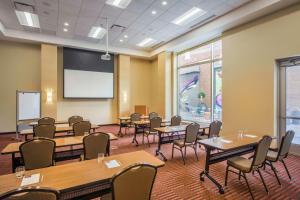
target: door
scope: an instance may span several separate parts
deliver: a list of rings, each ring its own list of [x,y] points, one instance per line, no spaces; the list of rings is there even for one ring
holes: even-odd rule
[[[279,119],[279,136],[284,135],[287,130],[295,130],[295,136],[292,142],[291,152],[300,155],[300,57],[293,57],[291,58],[282,59],[278,61],[279,71]]]

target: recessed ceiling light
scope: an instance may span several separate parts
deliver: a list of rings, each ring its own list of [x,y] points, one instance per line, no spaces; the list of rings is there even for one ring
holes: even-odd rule
[[[124,38],[128,38],[128,35],[124,35]]]
[[[65,26],[69,26],[69,23],[67,22],[64,23]]]
[[[20,24],[24,26],[28,26],[38,28],[40,28],[39,20],[38,15],[37,15],[33,13],[21,11],[15,10],[15,12],[19,21]]]
[[[90,31],[88,35],[88,37],[99,39],[103,38],[106,33],[106,29],[103,28],[98,26],[99,27],[93,26]]]
[[[68,32],[68,29],[66,28],[63,29],[64,32]]]
[[[155,40],[151,38],[147,38],[141,41],[141,42],[137,44],[137,46],[144,47],[148,46],[154,43],[155,41]]]
[[[154,15],[158,13],[154,10],[151,12],[153,16]]]
[[[162,1],[162,5],[167,5],[168,4],[167,1]]]
[[[189,10],[183,14],[172,21],[172,23],[176,24],[177,25],[183,25],[188,23],[204,15],[205,13],[206,15],[206,11],[203,10],[197,7],[193,7],[193,8]]]
[[[106,0],[106,4],[108,4],[112,6],[118,7],[119,8],[124,9],[130,4],[131,0]]]
[[[123,42],[123,39],[118,40],[121,42]]]

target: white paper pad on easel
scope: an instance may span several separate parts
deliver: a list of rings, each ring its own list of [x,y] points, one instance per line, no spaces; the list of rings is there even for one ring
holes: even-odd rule
[[[21,186],[25,186],[37,183],[39,183],[40,178],[40,174],[38,173],[39,174],[34,174],[28,177],[23,177],[21,184]]]
[[[115,168],[120,166],[119,162],[115,160],[109,160],[111,161],[106,161],[105,163],[108,169],[109,168]]]

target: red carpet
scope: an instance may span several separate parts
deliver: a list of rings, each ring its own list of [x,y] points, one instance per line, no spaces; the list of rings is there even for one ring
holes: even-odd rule
[[[171,144],[163,145],[162,150],[169,160],[167,161],[165,166],[159,169],[153,189],[152,196],[152,200],[181,200],[192,199],[196,200],[203,199],[249,199],[251,198],[244,180],[239,181],[236,174],[229,173],[228,185],[225,189],[225,195],[219,194],[217,188],[206,178],[204,182],[200,182],[199,175],[204,166],[205,153],[202,149],[198,151],[199,161],[197,161],[192,150],[188,150],[187,155],[186,164],[184,166],[179,152],[175,150],[174,159],[171,159]],[[279,163],[274,165],[279,171],[278,173],[281,180],[282,186],[279,186],[272,172],[269,167],[262,173],[270,192],[268,195],[265,191],[258,174],[253,175],[249,173],[248,177],[255,199],[276,199],[280,200],[287,199],[300,199],[300,157],[290,155],[286,162],[293,179],[290,181],[282,165]],[[131,143],[132,135],[128,135],[116,141],[113,141],[111,145],[112,147],[111,153],[116,154],[139,150],[143,149],[154,155],[156,144],[151,144],[150,148],[145,144],[137,147]],[[226,162],[211,165],[210,172],[213,177],[217,179],[221,184],[224,184]],[[6,174],[11,172],[11,162],[10,157],[1,155],[0,158],[0,174]],[[10,138],[14,135],[2,135],[0,138],[0,151],[7,143],[12,142]],[[98,131],[118,133],[118,127],[116,126],[100,127]],[[141,141],[140,136],[137,141]],[[59,165],[64,163],[55,163]]]

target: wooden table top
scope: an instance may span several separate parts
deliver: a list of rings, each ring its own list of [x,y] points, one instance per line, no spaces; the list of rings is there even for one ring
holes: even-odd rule
[[[78,145],[83,144],[83,137],[85,136],[70,136],[68,137],[55,138],[53,139],[56,143],[56,147],[63,147],[67,146]],[[19,146],[24,142],[18,142],[14,143],[11,143],[6,146],[1,152],[1,154],[7,154],[18,153],[19,151]],[[108,134],[110,136],[110,140],[116,140],[119,138],[112,133],[105,133]]]
[[[68,125],[64,126],[66,125],[57,125],[56,127],[56,131],[54,132],[63,132],[72,131],[73,129],[73,127]],[[25,129],[21,131],[20,130],[20,135],[32,135],[33,133],[33,129]],[[94,129],[100,127],[97,125],[92,124],[91,127],[91,129]]]
[[[228,135],[215,138],[211,138],[202,140],[199,140],[199,143],[205,146],[208,146],[217,149],[225,151],[226,150],[235,149],[243,146],[252,145],[258,143],[262,137],[254,134],[244,134],[243,137],[242,137],[237,134],[233,135]],[[277,140],[274,138],[271,145],[271,148],[275,148],[276,145],[277,147]]]
[[[175,126],[170,126],[155,128],[154,130],[164,133],[168,133],[175,132],[185,131],[187,126],[189,125],[187,124],[181,124],[183,125]],[[199,123],[200,127],[200,129],[209,128],[209,124],[203,123]]]
[[[55,121],[55,124],[68,124],[68,120],[57,120],[59,121]],[[32,122],[29,123],[30,126],[34,126],[38,125],[38,122],[36,121]]]
[[[122,116],[124,117],[120,117],[117,119],[122,120],[129,120],[132,118],[129,116]],[[142,118],[140,119],[147,119],[150,117],[146,115],[144,115],[140,117]]]
[[[133,123],[137,125],[145,125],[150,124],[150,120],[141,120],[139,121],[134,121]],[[163,118],[162,123],[168,123],[169,121],[168,122],[165,118],[164,120]]]
[[[98,163],[96,159],[70,163],[51,167],[28,171],[25,172],[25,177],[33,174],[40,173],[41,177],[42,177],[40,183],[33,185],[43,187],[47,187],[62,191],[94,183],[101,181],[110,180],[114,175],[122,170],[127,167],[136,163],[147,163],[158,167],[162,167],[165,163],[157,158],[148,153],[144,151],[137,151],[105,157],[104,161],[115,160],[119,162],[121,166],[114,168],[110,169],[106,167],[105,163]],[[19,188],[21,183],[21,179],[16,178],[15,174],[9,174],[0,176],[0,195],[11,190]]]

